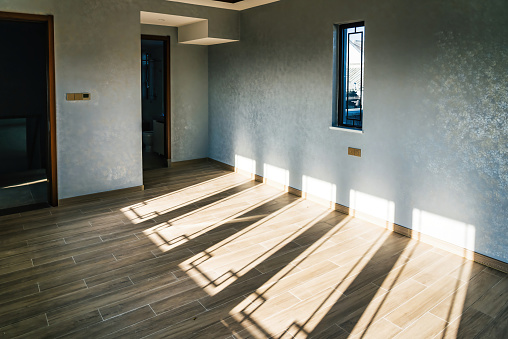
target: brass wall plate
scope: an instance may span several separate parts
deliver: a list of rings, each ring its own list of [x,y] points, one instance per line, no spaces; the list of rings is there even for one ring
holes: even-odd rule
[[[87,100],[91,100],[91,94],[89,93],[67,93],[66,96],[66,100],[69,101],[76,101]]]
[[[348,155],[359,157],[363,156],[361,154],[361,149],[353,148],[349,147],[348,150]]]

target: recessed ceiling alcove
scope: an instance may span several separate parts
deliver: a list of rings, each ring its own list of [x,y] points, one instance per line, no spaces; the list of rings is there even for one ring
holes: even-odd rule
[[[177,2],[190,4],[203,6],[220,8],[240,11],[260,6],[279,1],[280,0],[167,0],[173,2]]]

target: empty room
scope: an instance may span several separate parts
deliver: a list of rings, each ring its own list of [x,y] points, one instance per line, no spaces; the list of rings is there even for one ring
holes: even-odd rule
[[[7,338],[335,338],[508,338],[508,4],[507,0],[394,1],[296,0],[0,0],[0,301],[0,336]]]

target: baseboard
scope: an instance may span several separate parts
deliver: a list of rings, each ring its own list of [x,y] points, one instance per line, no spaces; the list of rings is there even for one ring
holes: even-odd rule
[[[428,235],[422,233],[401,225],[377,218],[350,208],[312,195],[295,188],[274,182],[259,175],[242,170],[235,167],[210,158],[209,161],[223,168],[243,175],[249,177],[253,180],[266,184],[302,198],[312,201],[339,212],[348,215],[364,220],[384,228],[393,232],[422,242],[481,264],[508,274],[508,263],[492,258],[474,251],[469,250]]]
[[[59,206],[67,206],[87,202],[93,201],[104,198],[109,198],[117,196],[120,196],[124,194],[141,191],[145,190],[144,189],[144,185],[140,185],[142,186],[138,186],[127,188],[97,193],[85,195],[69,198],[59,200],[58,203]]]

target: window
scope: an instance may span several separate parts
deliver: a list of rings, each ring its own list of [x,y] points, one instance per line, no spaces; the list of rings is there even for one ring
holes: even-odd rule
[[[339,128],[340,127],[362,130],[363,112],[364,70],[364,40],[365,30],[364,21],[352,24],[336,25],[335,30],[334,48],[336,59],[336,80],[335,88],[338,92],[336,96],[336,117],[333,118]]]

